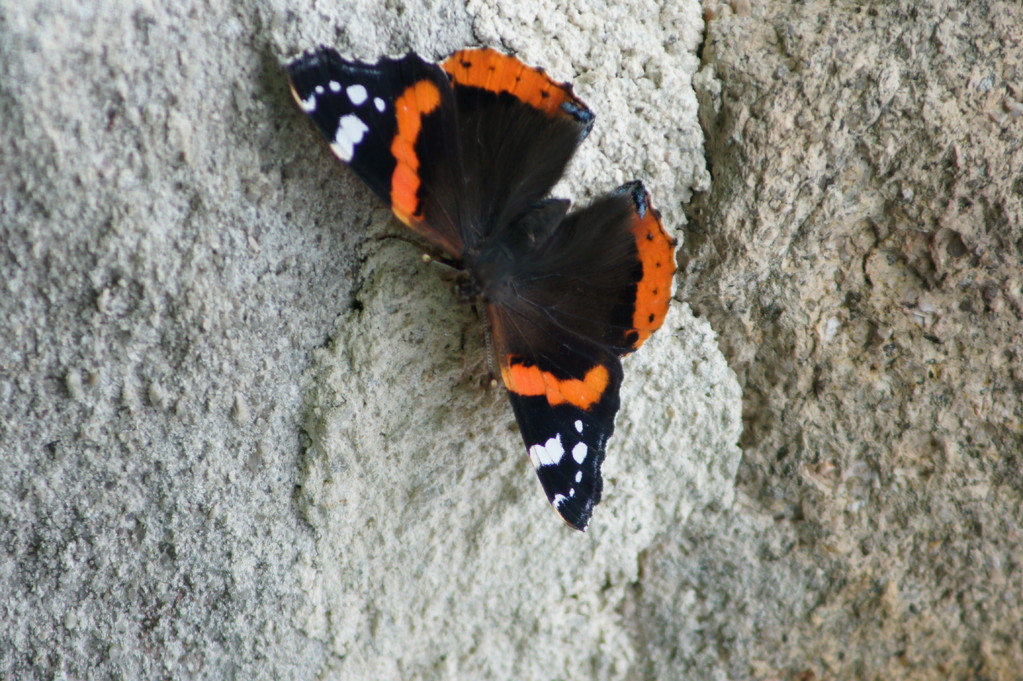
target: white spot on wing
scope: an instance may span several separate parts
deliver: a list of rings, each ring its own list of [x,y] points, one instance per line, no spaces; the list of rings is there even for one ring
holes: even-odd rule
[[[587,455],[588,449],[585,443],[579,442],[572,448],[572,457],[578,464],[582,464]]]
[[[299,100],[299,103],[303,111],[307,113],[311,113],[317,109],[317,103],[316,96],[311,94],[308,98]]]
[[[575,476],[575,480],[577,483],[581,481],[583,476],[583,475],[582,471],[578,471]]]
[[[560,494],[556,494],[553,499],[552,504],[556,507],[554,508],[559,508],[561,504],[563,504],[568,498]]]
[[[548,465],[555,465],[559,463],[565,452],[561,442],[561,436],[559,432],[555,437],[550,439],[543,445],[537,444],[530,447],[528,451],[531,460],[536,468]]]
[[[315,90],[316,94],[322,94],[324,93],[324,89],[322,85],[317,85],[316,87],[315,85]]]
[[[583,427],[582,421],[581,420],[577,420],[573,423],[575,428],[578,433],[582,433]]]
[[[339,82],[332,80],[328,84],[329,89],[333,92],[338,92],[341,90],[341,86]]]
[[[368,96],[367,90],[364,86],[357,84],[347,87],[346,92],[349,99],[353,105],[358,106],[364,103]]]
[[[374,105],[379,112],[383,112],[385,109],[385,104],[384,100],[378,97],[374,97]]]
[[[353,158],[355,146],[361,142],[369,128],[363,121],[353,114],[347,114],[340,119],[335,138],[331,145],[332,150],[342,161],[349,162]]]

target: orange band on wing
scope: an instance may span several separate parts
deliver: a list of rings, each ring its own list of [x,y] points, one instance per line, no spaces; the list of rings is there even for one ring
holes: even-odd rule
[[[542,371],[539,367],[508,363],[501,368],[503,380],[508,390],[522,396],[545,396],[550,405],[555,406],[567,403],[586,411],[600,400],[608,387],[610,375],[606,367],[598,364],[588,371],[583,379],[559,379],[549,372]]]
[[[397,133],[391,145],[391,152],[397,161],[391,180],[391,201],[393,213],[405,224],[411,226],[414,220],[421,220],[422,216],[418,214],[419,204],[418,194],[420,183],[418,171],[419,167],[419,159],[415,150],[415,144],[421,131],[423,117],[434,111],[441,104],[441,93],[436,84],[428,80],[422,80],[408,87],[395,101],[395,109],[397,120]]]
[[[540,69],[527,66],[515,57],[487,48],[457,51],[440,65],[458,85],[481,88],[494,93],[506,92],[550,115],[561,112],[561,105],[567,102],[583,106],[572,94],[570,86],[554,82]]]
[[[637,348],[655,331],[661,326],[667,313],[672,293],[673,280],[676,269],[674,257],[675,240],[668,236],[661,223],[659,213],[649,206],[647,197],[647,210],[643,217],[636,216],[633,222],[632,230],[643,269],[643,275],[637,286],[633,325],[638,337],[632,348]]]

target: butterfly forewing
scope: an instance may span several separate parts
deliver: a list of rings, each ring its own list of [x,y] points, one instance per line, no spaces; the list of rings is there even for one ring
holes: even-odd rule
[[[457,258],[463,249],[457,204],[462,194],[457,189],[464,173],[461,168],[452,95],[448,77],[440,67],[411,54],[399,59],[381,58],[375,65],[342,58],[334,49],[320,48],[292,62],[288,67],[293,97],[327,139],[334,154],[349,166],[390,206],[398,218],[447,254]]]
[[[465,218],[466,244],[474,244],[489,238],[501,239],[517,218],[546,196],[562,175],[569,160],[592,126],[593,114],[573,93],[569,85],[556,83],[541,71],[530,68],[514,57],[486,48],[458,51],[441,64],[451,78],[458,118],[458,131],[465,173],[465,197],[476,204]]]

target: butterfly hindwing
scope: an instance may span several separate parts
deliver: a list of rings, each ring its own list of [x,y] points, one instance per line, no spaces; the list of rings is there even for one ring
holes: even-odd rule
[[[616,195],[628,195],[633,201],[633,211],[629,224],[629,230],[635,243],[637,256],[642,266],[640,277],[636,284],[635,296],[630,306],[631,324],[624,337],[626,353],[636,350],[663,324],[674,292],[674,279],[676,271],[675,250],[677,243],[664,229],[659,212],[651,205],[649,196],[641,182],[635,181],[622,186],[616,191]]]
[[[674,270],[674,240],[667,235],[641,184],[634,181],[565,218],[516,270],[511,287],[516,294],[488,307],[497,359],[526,447],[550,502],[570,525],[583,530],[602,490],[600,467],[618,408],[622,371],[619,357],[636,349],[663,322],[671,292]]]
[[[674,250],[675,242],[666,232],[641,182],[630,182],[582,209],[568,214],[545,239],[531,245],[531,251],[518,259],[512,279],[515,295],[498,301],[514,318],[523,338],[529,338],[539,350],[548,342],[563,346],[572,337],[583,338],[620,356],[633,352],[662,324],[671,298],[675,271]]]

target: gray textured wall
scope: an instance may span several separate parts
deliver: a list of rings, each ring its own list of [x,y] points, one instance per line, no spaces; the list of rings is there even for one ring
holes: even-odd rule
[[[1020,603],[1023,259],[1022,9],[1016,3],[894,2],[865,8],[861,3],[449,2],[232,3],[0,2],[0,678],[409,679],[1018,678],[1023,661]],[[433,59],[466,45],[498,45],[574,84],[598,120],[557,193],[582,202],[633,177],[642,178],[683,246],[679,301],[659,334],[627,361],[623,403],[607,460],[605,496],[585,536],[564,528],[543,500],[502,393],[480,386],[487,366],[479,321],[454,298],[370,192],[337,163],[288,97],[282,61],[321,42],[366,59],[413,49]]]

